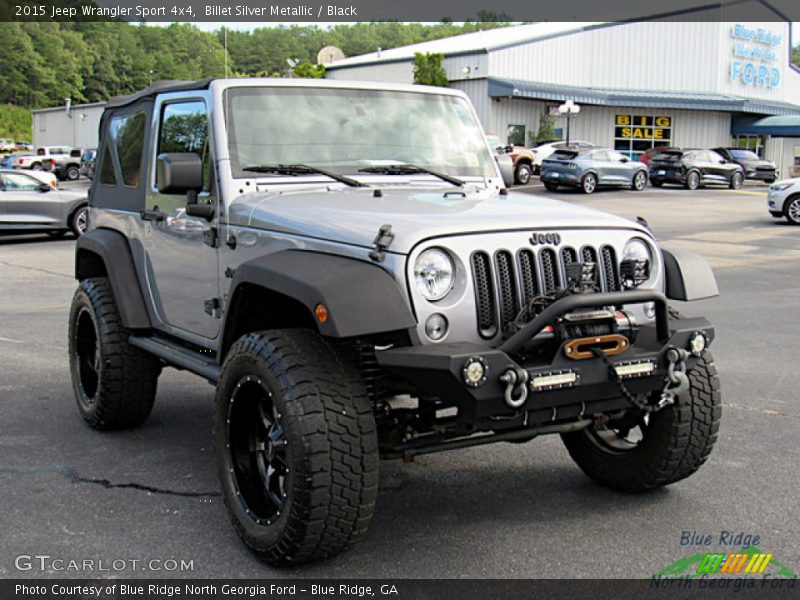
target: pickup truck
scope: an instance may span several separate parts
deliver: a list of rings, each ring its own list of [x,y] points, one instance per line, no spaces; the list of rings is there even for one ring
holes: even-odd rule
[[[72,149],[67,146],[42,146],[37,148],[36,153],[29,155],[23,155],[14,159],[13,168],[20,169],[43,170],[44,166],[44,161],[48,159],[55,159],[68,158]]]

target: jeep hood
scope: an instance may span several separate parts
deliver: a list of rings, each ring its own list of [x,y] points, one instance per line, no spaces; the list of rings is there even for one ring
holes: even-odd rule
[[[390,252],[407,253],[421,240],[451,235],[525,229],[598,228],[627,228],[643,231],[638,224],[613,215],[546,197],[511,192],[505,196],[483,190],[462,191],[455,187],[424,189],[406,186],[401,188],[308,189],[300,191],[247,193],[236,198],[229,208],[229,222],[234,225],[267,230],[367,247],[371,247],[379,228],[385,224],[390,224],[395,235]],[[381,196],[374,196],[376,189],[381,189]]]

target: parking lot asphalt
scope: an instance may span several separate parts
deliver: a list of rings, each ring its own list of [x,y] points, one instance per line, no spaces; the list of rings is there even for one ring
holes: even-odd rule
[[[238,540],[220,500],[211,447],[212,387],[194,376],[167,368],[161,376],[155,410],[142,428],[124,432],[98,434],[80,420],[71,391],[66,354],[67,311],[75,285],[72,275],[74,239],[52,240],[42,236],[0,238],[0,484],[0,577],[125,575],[139,577],[499,577],[647,577],[697,549],[679,545],[684,531],[717,537],[725,530],[760,536],[760,547],[796,573],[800,572],[800,527],[797,516],[800,409],[797,394],[796,348],[800,333],[797,304],[800,293],[800,229],[768,217],[763,186],[733,190],[650,189],[643,192],[601,191],[591,196],[571,192],[551,193],[534,184],[523,189],[632,218],[644,216],[663,245],[686,248],[706,256],[717,270],[721,297],[678,307],[687,315],[706,315],[718,328],[714,351],[722,384],[724,411],[719,441],[708,463],[690,479],[650,494],[628,496],[594,486],[571,461],[558,437],[544,437],[523,445],[501,444],[421,457],[412,463],[382,462],[377,510],[367,539],[350,551],[326,562],[280,571],[261,564]],[[18,555],[47,555],[68,560],[141,561],[109,572],[18,570],[14,562]],[[147,569],[150,559],[192,561],[192,570],[180,572]]]

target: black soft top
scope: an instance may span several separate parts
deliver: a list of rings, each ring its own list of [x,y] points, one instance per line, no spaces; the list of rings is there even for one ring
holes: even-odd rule
[[[144,89],[129,95],[112,97],[106,104],[106,109],[117,108],[133,104],[142,99],[154,96],[160,93],[207,89],[212,79],[202,79],[204,80],[190,81],[166,80],[156,82]]]

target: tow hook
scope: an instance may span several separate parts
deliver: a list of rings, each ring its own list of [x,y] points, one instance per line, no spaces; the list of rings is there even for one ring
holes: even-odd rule
[[[660,408],[673,403],[676,397],[688,391],[690,386],[689,380],[686,371],[685,361],[688,356],[687,350],[671,347],[666,351],[667,369],[667,382],[661,393],[661,398],[658,405]]]
[[[527,383],[529,379],[529,375],[527,371],[523,369],[514,367],[510,367],[499,377],[500,381],[505,383],[504,399],[507,405],[512,408],[518,408],[524,405],[527,399],[528,392]]]

